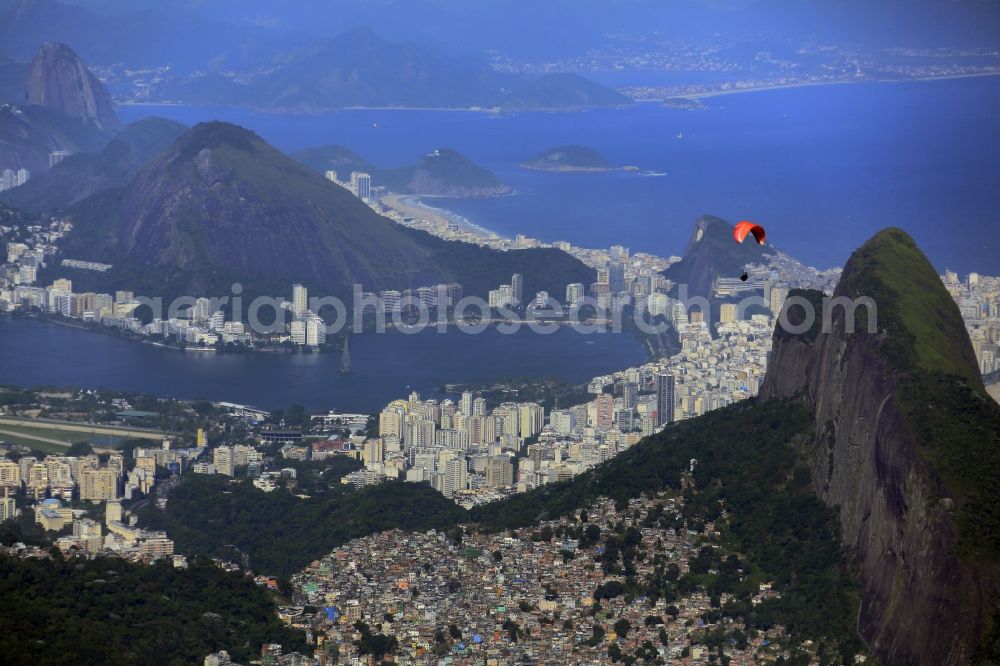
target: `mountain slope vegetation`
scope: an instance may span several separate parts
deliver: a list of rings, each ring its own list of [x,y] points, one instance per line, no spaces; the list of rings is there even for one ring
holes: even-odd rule
[[[94,194],[123,185],[137,173],[142,164],[169,147],[186,129],[182,124],[160,118],[150,117],[131,123],[99,152],[81,152],[69,156],[44,173],[33,177],[24,185],[0,193],[0,200],[28,210],[49,211],[66,208]]]
[[[207,654],[224,649],[240,662],[259,656],[262,643],[280,643],[286,652],[306,650],[305,635],[280,623],[271,599],[247,577],[223,571],[208,559],[193,559],[188,569],[175,569],[168,560],[151,565],[136,565],[117,558],[34,560],[0,556],[0,594],[6,601],[0,609],[0,644],[6,663],[57,664],[71,662],[119,665],[142,663],[179,664],[201,663]]]
[[[368,290],[401,289],[443,282],[460,282],[468,293],[483,295],[518,271],[524,275],[525,290],[560,292],[568,282],[590,282],[592,272],[577,260],[557,250],[496,251],[469,244],[449,242],[400,226],[378,215],[352,194],[273,148],[251,132],[228,123],[201,123],[184,134],[170,149],[144,166],[125,186],[97,194],[77,204],[68,212],[76,227],[64,242],[67,256],[114,264],[115,268],[90,286],[105,289],[126,285],[140,293],[169,296],[185,294],[228,294],[232,283],[240,282],[249,294],[284,294],[292,282],[300,282],[326,295],[349,298],[356,283]]]

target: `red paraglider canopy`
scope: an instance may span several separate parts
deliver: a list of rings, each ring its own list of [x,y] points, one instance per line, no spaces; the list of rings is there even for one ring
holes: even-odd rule
[[[764,228],[754,223],[747,221],[742,221],[734,226],[734,238],[738,243],[743,243],[749,233],[753,235],[758,244],[765,245],[765,238],[766,234]]]

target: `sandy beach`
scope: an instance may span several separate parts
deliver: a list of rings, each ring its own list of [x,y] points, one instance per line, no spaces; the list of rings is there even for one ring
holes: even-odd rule
[[[403,215],[426,220],[434,224],[443,226],[456,225],[463,231],[488,238],[501,238],[498,234],[473,223],[466,218],[450,211],[425,204],[417,197],[413,195],[393,193],[389,193],[381,197],[380,202]]]
[[[962,74],[905,79],[870,79],[823,81],[770,85],[765,85],[753,87],[719,90],[675,95],[674,97],[684,99],[699,99],[745,93],[809,87],[867,83],[901,83],[918,81],[923,82],[970,78],[998,76],[1000,72],[982,72],[984,73]]]

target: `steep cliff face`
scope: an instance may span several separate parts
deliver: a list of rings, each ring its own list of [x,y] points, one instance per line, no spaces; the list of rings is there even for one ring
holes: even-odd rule
[[[45,43],[38,51],[29,69],[27,79],[27,103],[52,108],[72,118],[78,118],[105,131],[115,132],[121,129],[121,124],[114,112],[111,100],[106,88],[88,69],[76,53],[68,45],[57,43]]]
[[[734,241],[732,233],[733,226],[721,218],[704,214],[697,219],[694,230],[681,261],[670,266],[663,274],[677,284],[686,284],[688,295],[712,299],[713,285],[718,277],[738,277],[746,264],[763,262],[772,251],[770,246],[761,246],[751,241],[740,244]]]
[[[930,264],[906,233],[893,228],[879,233],[850,258],[834,297],[870,296],[877,304],[877,332],[868,333],[867,309],[859,308],[851,318],[842,307],[826,303],[830,325],[824,331],[820,311],[810,331],[795,335],[776,329],[773,353],[761,397],[782,398],[804,392],[814,412],[816,438],[807,452],[815,490],[823,501],[839,510],[844,545],[856,557],[864,589],[858,629],[882,663],[961,664],[984,657],[984,634],[991,633],[998,589],[995,568],[997,545],[986,506],[994,505],[993,475],[1000,445],[1000,409],[985,396],[970,343],[958,311]],[[821,295],[814,292],[797,294],[816,303]],[[790,314],[802,312],[797,305],[787,305]]]

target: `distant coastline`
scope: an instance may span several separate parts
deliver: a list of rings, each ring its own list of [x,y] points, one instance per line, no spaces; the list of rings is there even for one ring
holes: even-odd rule
[[[549,108],[545,107],[531,108],[483,107],[478,106],[466,107],[443,107],[395,106],[353,106],[312,108],[290,107],[265,107],[225,104],[203,104],[179,101],[149,101],[113,100],[115,107],[142,107],[215,108],[238,109],[254,113],[284,116],[319,116],[344,111],[414,111],[437,112],[478,113],[500,117],[520,113],[582,113],[593,110],[626,108],[639,102],[634,101],[627,104],[612,106],[580,106]]]
[[[179,101],[122,101],[114,100],[115,107],[215,108],[239,109],[254,113],[282,116],[316,116],[342,111],[408,111],[478,113],[499,117],[520,113],[580,113],[593,110],[626,108],[631,105],[616,106],[570,107],[553,109],[541,108],[522,109],[514,108],[473,106],[469,107],[364,106],[353,106],[309,109],[295,108],[265,108],[252,106],[217,104],[198,104]],[[993,77],[1000,76],[1000,71],[963,74],[957,74],[901,79],[864,79],[806,82],[766,85],[744,88],[710,90],[686,93],[682,92],[673,93],[662,99],[634,99],[632,104],[663,103],[671,99],[696,100],[735,94],[810,87],[851,84],[928,82],[959,79]]]
[[[1000,76],[1000,71],[969,74],[962,74],[904,79],[866,79],[808,82],[768,85],[735,89],[718,90],[692,93],[681,93],[670,96],[677,99],[683,99],[696,100],[735,94],[799,88],[853,84],[888,84],[918,82],[929,82],[970,78],[979,78]]]

